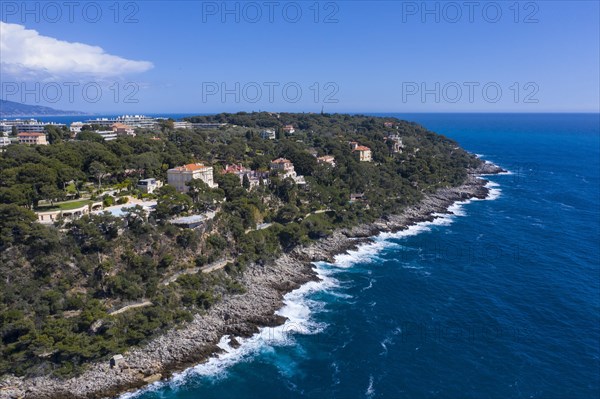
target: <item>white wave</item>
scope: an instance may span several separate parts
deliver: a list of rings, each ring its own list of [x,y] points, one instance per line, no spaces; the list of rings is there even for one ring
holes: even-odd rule
[[[383,356],[387,355],[388,351],[388,349],[387,345],[392,343],[392,342],[391,338],[387,337],[386,337],[380,344],[383,349],[383,351],[379,354],[382,356]]]
[[[436,218],[435,219],[431,221],[431,225],[438,226],[448,226],[452,224],[453,220],[453,216],[460,216],[454,213],[450,214],[444,213],[435,213],[432,215]],[[460,213],[459,208],[457,208],[457,212]]]
[[[374,379],[372,375],[370,375],[369,378],[369,384],[365,393],[365,394],[367,398],[371,398],[373,397],[375,393],[374,384]]]
[[[361,292],[371,289],[373,286],[373,282],[377,281],[374,279],[370,279],[369,281],[369,285],[365,287],[364,286],[361,290]]]
[[[507,169],[503,168],[501,168],[505,170],[505,172],[495,173],[490,174],[488,173],[483,173],[479,176],[498,175],[511,175],[514,173],[513,172]],[[487,160],[482,159],[482,162],[483,160],[485,164],[492,165],[500,167],[499,165],[494,162]],[[475,154],[477,157],[481,159],[484,155],[482,154]]]
[[[397,327],[388,334],[386,336],[380,343],[380,344],[383,349],[383,351],[379,355],[383,356],[387,355],[388,351],[388,345],[393,345],[394,343],[394,339],[397,335],[401,333],[402,331],[400,327]]]
[[[315,268],[321,281],[311,281],[284,296],[284,305],[276,314],[286,317],[286,321],[282,326],[261,328],[258,333],[249,338],[236,338],[241,345],[237,348],[233,348],[229,345],[230,337],[226,336],[222,338],[218,345],[224,352],[211,358],[205,363],[196,366],[177,375],[172,379],[173,383],[182,382],[191,376],[225,377],[227,373],[227,369],[233,365],[242,361],[247,361],[263,351],[272,351],[274,346],[286,346],[295,345],[294,337],[296,334],[311,335],[322,332],[326,325],[312,321],[311,315],[315,307],[315,302],[308,300],[307,296],[315,292],[331,289],[337,286],[336,280],[320,271],[320,267]]]
[[[333,383],[333,385],[339,385],[341,381],[340,376],[339,378],[340,373],[340,369],[338,364],[334,361],[331,365],[330,367],[333,369],[332,377]]]
[[[307,299],[310,294],[320,291],[329,290],[338,286],[337,280],[323,272],[322,268],[315,267],[320,280],[308,282],[297,289],[289,293],[284,296],[284,306],[275,313],[285,317],[289,320],[282,326],[282,330],[288,324],[294,323],[304,331],[304,327],[315,327],[310,321],[311,309],[310,303],[314,309],[314,302]],[[315,333],[316,330],[310,329],[305,333]],[[286,331],[290,331],[291,325],[288,325]]]
[[[372,238],[372,242],[360,245],[357,249],[351,250],[334,257],[334,262],[331,266],[339,268],[349,268],[358,263],[371,263],[379,259],[378,256],[383,250],[392,247],[402,247],[400,244],[389,241],[417,235],[424,232],[431,231],[431,226],[447,226],[451,225],[455,217],[467,216],[463,206],[480,199],[476,198],[460,201],[456,201],[447,208],[448,213],[435,213],[433,221],[425,221],[414,224],[403,230],[394,233],[388,232],[383,232]],[[488,181],[485,186],[489,190],[488,195],[484,200],[496,200],[501,194],[500,184],[492,181]]]
[[[492,181],[489,181],[485,186],[489,191],[487,197],[484,199],[489,200],[495,200],[500,197],[502,190],[497,187],[501,186],[499,184]]]
[[[456,202],[448,207],[448,211],[457,216],[466,216],[466,213],[464,209],[464,205],[468,204],[472,201],[468,200],[467,200],[465,201]]]
[[[421,270],[425,267],[421,266],[418,266],[408,263],[404,264],[402,264],[401,268],[406,269]],[[420,260],[425,260],[425,257],[420,257]]]
[[[467,200],[454,203],[451,207],[455,205],[461,206],[469,203],[475,201],[490,200],[494,200],[500,197],[502,190],[499,188],[501,184],[488,180],[484,187],[488,188],[488,194],[486,198],[482,199],[476,198],[472,198]]]
[[[226,377],[230,367],[241,362],[250,361],[260,353],[274,351],[274,347],[291,346],[296,344],[294,338],[297,334],[306,335],[318,334],[328,326],[323,323],[318,323],[312,320],[312,314],[322,307],[321,303],[308,299],[309,295],[316,292],[330,290],[339,286],[338,281],[333,278],[321,262],[315,262],[315,270],[321,280],[309,282],[284,296],[284,306],[275,313],[288,318],[282,326],[261,328],[259,332],[248,338],[235,337],[240,345],[236,348],[231,346],[231,337],[227,335],[222,337],[217,345],[223,352],[211,357],[205,362],[176,374],[168,381],[157,382],[136,392],[122,395],[118,399],[132,399],[144,393],[161,389],[167,386],[173,389],[185,384],[191,378],[198,376],[220,379]]]
[[[328,295],[338,298],[345,299],[351,299],[355,298],[351,295],[340,292],[332,291],[327,293],[329,294]]]
[[[388,232],[382,232],[375,238],[377,241],[381,240],[400,239],[411,236],[417,235],[421,233],[431,231],[431,226],[448,226],[452,224],[455,216],[464,216],[465,214],[461,207],[471,201],[462,201],[460,202],[455,202],[446,209],[452,213],[435,213],[432,215],[436,218],[431,221],[425,221],[414,224],[403,230],[394,233]]]
[[[382,345],[383,350],[380,354],[380,356],[387,355],[388,351],[387,344],[390,343],[385,340],[380,343],[381,347]]]
[[[148,393],[157,391],[164,386],[164,382],[157,382],[147,386],[140,390],[134,392],[130,392],[122,394],[117,398],[119,399],[131,399],[135,398],[144,393]]]
[[[379,258],[376,256],[381,253],[384,249],[398,246],[398,244],[387,241],[375,239],[375,241],[360,245],[357,248],[335,256],[333,266],[339,268],[348,268],[357,263],[371,263]]]
[[[386,240],[393,239],[398,239],[406,237],[413,236],[420,234],[420,233],[430,231],[431,229],[429,226],[431,222],[423,222],[412,225],[405,229],[394,233],[388,232],[384,232],[379,234],[376,239]]]
[[[414,236],[424,232],[431,231],[431,226],[447,226],[451,225],[455,217],[459,217],[466,216],[464,206],[481,199],[475,198],[460,201],[456,201],[447,208],[448,213],[435,213],[433,221],[425,221],[414,224],[403,230],[394,233],[388,232],[383,232],[372,238],[373,241],[362,245],[357,248],[338,255],[334,257],[334,263],[329,265],[335,267],[344,269],[349,268],[358,263],[371,263],[380,259],[378,256],[382,251],[391,247],[402,247],[400,244],[389,241],[401,239],[405,237]],[[502,192],[498,183],[492,181],[488,181],[485,186],[489,191],[485,200],[494,200],[498,198]]]

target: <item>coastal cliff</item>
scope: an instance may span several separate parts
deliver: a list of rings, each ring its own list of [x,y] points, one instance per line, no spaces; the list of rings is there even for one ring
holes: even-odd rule
[[[332,261],[334,256],[353,248],[381,232],[393,232],[402,230],[418,222],[433,220],[436,213],[447,213],[449,206],[456,202],[474,198],[484,199],[488,194],[487,181],[475,176],[504,172],[501,168],[489,163],[483,163],[477,170],[471,170],[466,181],[458,187],[440,189],[428,195],[416,205],[406,208],[401,214],[388,216],[373,223],[360,225],[351,229],[341,229],[309,246],[297,248],[265,266],[253,265],[247,269],[241,281],[246,290],[243,294],[227,296],[204,314],[195,316],[193,320],[180,328],[171,330],[142,347],[133,349],[124,354],[124,366],[111,368],[108,362],[94,363],[80,376],[65,380],[43,377],[27,379],[9,378],[0,382],[0,398],[51,399],[96,399],[113,397],[124,392],[141,388],[149,383],[169,376],[190,366],[204,361],[221,350],[217,345],[224,335],[247,337],[259,331],[259,327],[280,325],[285,322],[285,318],[274,313],[282,307],[284,295],[310,281],[318,279],[311,263],[315,261]]]

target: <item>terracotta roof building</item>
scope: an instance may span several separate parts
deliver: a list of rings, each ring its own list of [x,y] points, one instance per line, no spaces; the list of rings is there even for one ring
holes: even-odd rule
[[[241,183],[243,183],[244,176],[248,176],[247,177],[250,183],[250,188],[258,187],[260,184],[261,179],[264,183],[268,182],[268,172],[264,172],[254,171],[241,165],[233,164],[231,165],[227,165],[223,171],[223,173],[229,173],[234,174],[239,177]]]
[[[190,188],[185,184],[194,179],[199,179],[205,182],[209,187],[213,188],[218,187],[213,178],[213,168],[199,163],[192,164],[189,164],[167,170],[168,184],[174,186],[178,192],[187,192]]]
[[[135,129],[131,126],[118,122],[111,125],[111,130],[119,136],[135,136]]]
[[[358,160],[361,162],[368,162],[372,161],[372,153],[370,149],[371,148],[365,147],[367,146],[357,145],[353,150],[354,153],[358,155]]]
[[[320,164],[328,164],[332,166],[335,166],[335,157],[331,155],[326,155],[317,158],[317,163]]]

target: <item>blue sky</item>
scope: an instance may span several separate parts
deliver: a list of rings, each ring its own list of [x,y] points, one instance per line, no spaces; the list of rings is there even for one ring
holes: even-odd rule
[[[43,2],[5,2],[0,5],[0,64],[2,99],[100,113],[201,113],[263,110],[319,112],[322,108],[329,112],[599,112],[599,86],[600,10],[598,1],[579,1],[498,2],[476,1],[470,9],[467,2],[340,1],[336,2],[243,2],[157,1],[119,2],[117,11],[113,2],[80,2],[71,10],[60,1],[44,8]]]

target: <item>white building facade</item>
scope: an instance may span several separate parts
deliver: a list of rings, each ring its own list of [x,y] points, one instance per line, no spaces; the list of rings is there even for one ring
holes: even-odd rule
[[[168,184],[174,186],[177,191],[184,193],[188,192],[189,188],[186,183],[187,183],[194,179],[198,179],[203,181],[211,188],[215,188],[219,186],[214,182],[213,173],[213,168],[199,163],[189,164],[171,169],[167,170]]]

